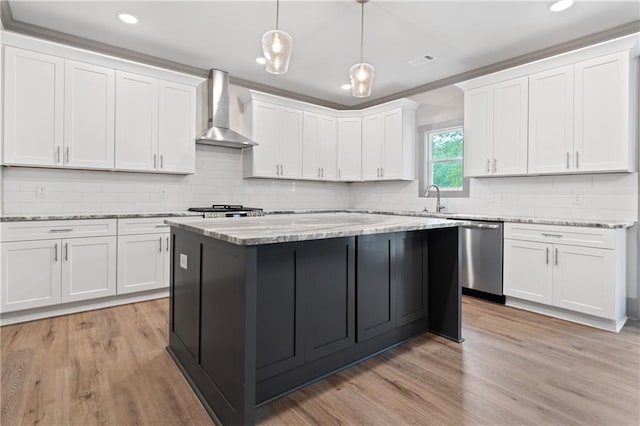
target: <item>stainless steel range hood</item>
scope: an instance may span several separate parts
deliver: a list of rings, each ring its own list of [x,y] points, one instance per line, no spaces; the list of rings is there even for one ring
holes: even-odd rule
[[[201,144],[221,146],[241,149],[258,145],[257,143],[246,137],[234,131],[229,128],[229,112],[228,73],[220,70],[213,69],[209,71],[208,84],[208,97],[209,117],[208,124],[209,128],[196,139],[196,143]]]

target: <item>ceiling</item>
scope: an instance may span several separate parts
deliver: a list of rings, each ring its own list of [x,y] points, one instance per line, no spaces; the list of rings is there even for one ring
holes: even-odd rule
[[[203,69],[214,68],[225,69],[234,77],[346,106],[352,106],[364,102],[339,87],[348,81],[348,70],[359,58],[360,6],[354,1],[304,1],[282,0],[280,7],[280,28],[290,33],[294,40],[294,50],[288,73],[281,75],[268,74],[254,59],[261,54],[261,35],[275,26],[275,1],[39,1],[9,0],[14,21],[31,24]],[[376,70],[373,93],[366,101],[371,101],[435,81],[599,32],[640,19],[640,1],[576,1],[573,7],[563,12],[553,13],[548,10],[549,1],[407,1],[373,0],[365,5],[365,45],[364,60],[373,64]],[[141,21],[135,25],[123,24],[115,15],[118,10],[135,14]],[[409,60],[426,54],[433,55],[437,60],[418,66],[408,64]]]

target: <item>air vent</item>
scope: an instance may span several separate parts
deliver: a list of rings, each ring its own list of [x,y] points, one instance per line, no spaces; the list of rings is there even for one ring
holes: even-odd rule
[[[412,59],[408,61],[408,63],[414,66],[421,66],[433,61],[436,59],[433,55],[425,54]]]

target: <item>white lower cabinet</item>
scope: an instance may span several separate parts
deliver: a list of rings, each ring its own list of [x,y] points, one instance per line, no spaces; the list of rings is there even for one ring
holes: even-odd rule
[[[169,283],[169,267],[168,258],[170,241],[168,233],[155,233],[157,234],[127,235],[118,237],[118,279],[117,290],[118,294],[122,294],[167,287]]]
[[[2,273],[1,280],[0,308],[2,312],[6,312],[52,305],[60,303],[61,299],[61,245],[60,240],[47,240],[43,241],[26,241],[1,243],[1,268]]]
[[[116,236],[106,237],[82,238],[61,240],[62,253],[61,257],[62,265],[62,302],[68,302],[91,299],[102,297],[116,295]]]
[[[585,228],[541,225],[505,224],[504,257],[504,294],[508,296],[507,304],[618,332],[626,320],[626,235],[624,229]]]

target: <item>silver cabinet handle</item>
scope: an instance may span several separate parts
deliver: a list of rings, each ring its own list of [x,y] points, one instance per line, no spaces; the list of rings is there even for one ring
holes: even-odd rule
[[[321,177],[324,178],[324,168],[321,168]]]
[[[279,176],[279,166],[280,165],[276,164],[276,176]]]
[[[566,154],[566,167],[568,171],[570,168],[570,154],[568,151]]]
[[[555,250],[555,264],[557,267],[558,263],[558,254],[559,252],[557,247]]]
[[[161,169],[164,168],[164,162],[163,160],[164,156],[162,153],[160,156],[160,167]]]
[[[48,231],[52,233],[63,232],[69,232],[73,231],[73,228],[61,228],[57,229],[51,229]]]
[[[284,174],[283,170],[283,166],[281,163],[280,168],[281,172],[281,176],[285,175]]]
[[[545,233],[541,233],[541,235],[548,237],[554,237],[561,238],[564,236],[561,234]]]
[[[68,243],[65,243],[64,246],[65,253],[64,258],[65,261],[68,261],[69,259]]]
[[[170,238],[168,235],[166,238],[166,249],[167,253],[169,251],[170,243]]]
[[[489,173],[491,172],[490,165],[491,167],[491,161],[492,160],[488,159],[487,160],[486,172]]]
[[[167,228],[170,226],[165,224],[161,224],[159,225],[155,225],[156,228]]]
[[[549,262],[549,249],[547,246],[546,251],[546,263],[548,266]]]
[[[493,160],[493,173],[496,173],[497,169],[497,160],[495,157]]]
[[[384,177],[384,168],[381,167],[380,172],[381,170],[381,177]]]
[[[341,177],[341,170],[339,167],[338,172],[338,179],[342,178]]]
[[[579,169],[579,153],[580,152],[576,151],[576,169]]]
[[[379,168],[375,169],[377,170],[377,177],[380,177],[380,169]]]
[[[162,252],[162,239],[164,238],[160,237],[159,238],[159,252]]]
[[[60,146],[57,146],[56,151],[56,163],[60,163]]]
[[[154,154],[153,157],[153,167],[154,169],[157,168],[157,154]]]
[[[320,177],[320,169],[318,166],[317,173],[317,177]]]
[[[58,260],[58,245],[56,242],[54,245],[54,262],[57,262]]]
[[[65,152],[65,161],[64,159],[65,164],[68,164],[69,162],[70,155],[69,147],[66,147]]]

